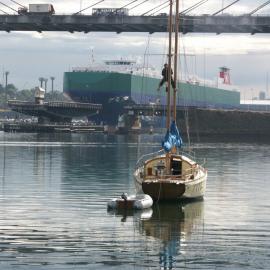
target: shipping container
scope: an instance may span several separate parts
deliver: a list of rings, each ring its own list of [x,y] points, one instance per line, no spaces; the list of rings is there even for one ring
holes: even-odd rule
[[[39,13],[46,14],[54,14],[55,12],[54,8],[52,4],[29,4],[29,13],[37,13],[41,14]]]

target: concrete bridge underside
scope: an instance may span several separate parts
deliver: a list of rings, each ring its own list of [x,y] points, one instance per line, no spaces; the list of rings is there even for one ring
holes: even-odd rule
[[[15,31],[36,31],[40,32],[45,31],[53,31],[80,32],[88,33],[89,32],[114,32],[118,33],[127,32],[147,32],[151,33],[160,32],[167,32],[168,18],[167,16],[103,16],[81,15],[34,15],[0,15],[0,31],[4,31],[8,32]],[[250,15],[234,16],[225,15],[213,16],[204,15],[200,16],[184,16],[180,17],[179,30],[183,33],[214,33],[218,34],[223,33],[248,33],[252,34],[261,33],[270,33],[270,16],[248,16]]]

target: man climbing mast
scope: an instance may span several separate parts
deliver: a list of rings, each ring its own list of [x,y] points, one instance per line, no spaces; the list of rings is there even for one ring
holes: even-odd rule
[[[162,77],[163,77],[159,84],[158,89],[157,88],[158,92],[164,83],[169,81],[169,70],[167,62],[166,64],[165,62],[164,67],[162,71]],[[174,90],[176,86],[175,83],[175,82],[172,77],[173,73],[172,68],[171,71],[171,84]],[[166,90],[167,92],[167,88],[166,86]]]

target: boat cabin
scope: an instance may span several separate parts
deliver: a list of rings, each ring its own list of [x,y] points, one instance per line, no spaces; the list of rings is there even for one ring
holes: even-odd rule
[[[197,166],[197,164],[191,160],[183,156],[177,155],[171,155],[170,158],[170,174],[167,173],[166,166],[166,156],[158,157],[156,159],[152,159],[145,162],[144,171],[144,179],[151,179],[156,178],[165,179],[169,178],[182,179],[190,179],[194,178],[194,176]]]

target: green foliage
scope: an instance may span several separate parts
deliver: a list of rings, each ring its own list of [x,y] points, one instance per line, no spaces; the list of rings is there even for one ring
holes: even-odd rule
[[[28,89],[18,90],[13,84],[9,84],[7,85],[7,89],[2,85],[0,83],[0,107],[4,108],[5,106],[6,108],[6,99],[9,100],[14,99],[22,101],[25,101],[34,102],[35,98],[35,89]],[[67,101],[63,93],[58,91],[54,91],[53,93],[50,92],[46,93],[45,97],[45,101]]]

